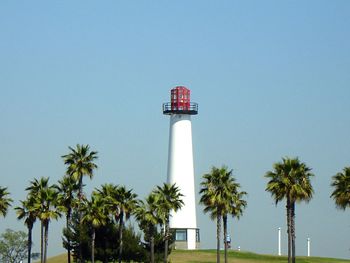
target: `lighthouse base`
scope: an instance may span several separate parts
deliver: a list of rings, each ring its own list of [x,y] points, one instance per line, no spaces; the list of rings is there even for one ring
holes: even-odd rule
[[[197,228],[187,228],[189,229],[183,228],[173,228],[171,229],[174,235],[175,243],[174,249],[185,250],[192,250],[199,249],[200,247],[200,238],[199,229]]]

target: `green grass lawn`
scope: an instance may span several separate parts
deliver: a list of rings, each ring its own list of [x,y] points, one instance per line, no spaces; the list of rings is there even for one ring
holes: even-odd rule
[[[182,250],[178,250],[172,252],[169,259],[173,263],[216,263],[216,250],[200,250],[194,251]],[[228,255],[229,259],[228,261],[234,263],[270,263],[268,262],[277,263],[283,263],[287,262],[287,257],[283,256],[262,255],[249,252],[245,252],[229,251]],[[329,258],[311,257],[297,257],[296,263],[350,263],[350,260]],[[63,263],[67,262],[66,253],[49,259],[47,263]],[[224,262],[223,253],[221,255],[221,262]]]

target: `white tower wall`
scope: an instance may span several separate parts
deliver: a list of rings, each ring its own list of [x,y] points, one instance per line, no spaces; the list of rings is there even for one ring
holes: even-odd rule
[[[168,183],[173,184],[175,183],[177,187],[179,187],[185,205],[178,212],[172,212],[170,219],[170,228],[174,228],[187,229],[187,249],[196,249],[196,230],[197,226],[196,221],[196,207],[195,198],[194,175],[193,159],[192,138],[191,115],[187,114],[172,114],[170,117],[170,129],[168,161],[168,168],[167,175]]]
[[[281,256],[281,229],[282,228],[278,227],[278,255]]]

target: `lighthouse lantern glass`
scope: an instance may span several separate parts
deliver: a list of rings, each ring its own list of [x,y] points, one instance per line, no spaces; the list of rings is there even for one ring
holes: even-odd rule
[[[171,109],[174,110],[189,110],[190,108],[190,90],[185,87],[181,86],[178,86],[171,90]]]

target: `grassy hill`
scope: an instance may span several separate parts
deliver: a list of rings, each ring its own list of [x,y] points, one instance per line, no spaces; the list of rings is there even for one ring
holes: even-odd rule
[[[216,250],[204,250],[192,251],[178,250],[172,252],[170,256],[170,261],[173,263],[216,263]],[[283,256],[262,255],[249,252],[245,252],[229,251],[229,262],[236,263],[270,263],[268,262],[277,263],[283,263],[287,262],[287,258]],[[350,263],[350,260],[329,258],[311,257],[297,257],[296,263]],[[65,254],[53,257],[48,260],[48,263],[63,263],[67,262]],[[221,261],[224,262],[223,253],[221,256]]]

